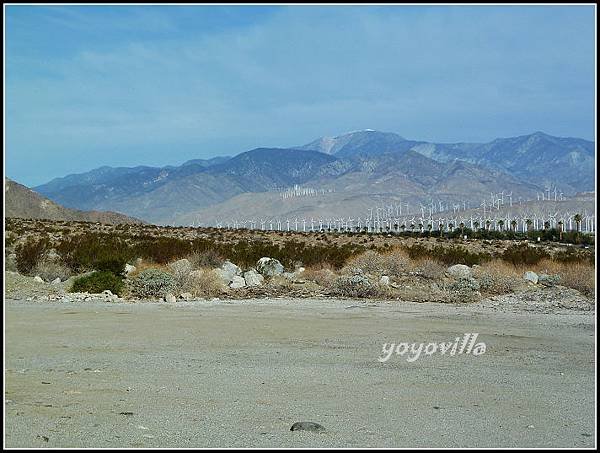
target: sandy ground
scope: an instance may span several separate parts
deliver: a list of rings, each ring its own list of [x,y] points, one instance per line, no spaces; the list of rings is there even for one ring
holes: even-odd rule
[[[479,306],[322,300],[249,300],[184,303],[79,303],[6,301],[5,447],[509,447],[591,447],[595,446],[594,355],[595,313],[544,314],[506,312]],[[488,346],[484,355],[429,355],[410,363],[402,356],[393,356],[385,363],[378,362],[383,343],[450,341],[472,331]],[[327,428],[324,433],[289,431],[296,421],[315,421]]]

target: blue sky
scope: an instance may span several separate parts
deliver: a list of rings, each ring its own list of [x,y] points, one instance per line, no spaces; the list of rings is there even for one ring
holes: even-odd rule
[[[11,6],[5,8],[5,79],[6,175],[31,187],[68,174],[103,166],[176,165],[190,159],[234,154],[260,146],[295,146],[318,138],[366,128],[395,132],[407,138],[442,142],[481,141],[542,131],[555,135],[594,139],[595,10],[593,6],[412,6],[330,6],[138,6]]]

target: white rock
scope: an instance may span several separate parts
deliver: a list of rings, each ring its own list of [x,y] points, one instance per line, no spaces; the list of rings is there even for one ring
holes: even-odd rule
[[[135,271],[136,269],[136,267],[132,265],[128,264],[126,264],[125,267],[125,273],[128,274]]]
[[[389,276],[382,276],[379,281],[379,283],[386,286],[390,284],[390,281]]]
[[[260,272],[263,276],[267,276],[271,277],[276,275],[280,275],[284,272],[284,268],[282,264],[277,260],[272,258],[267,257],[263,257],[258,260],[256,268],[258,272]]]
[[[238,266],[234,264],[229,261],[225,261],[225,263],[218,269],[216,269],[217,274],[218,274],[226,285],[233,281],[233,276],[240,276],[242,272]]]
[[[53,284],[57,284],[61,283],[61,281],[60,277],[58,277],[51,282]]]
[[[461,278],[466,278],[471,277],[471,268],[468,266],[461,264],[457,264],[452,266],[447,269],[447,274],[454,278],[458,279]]]
[[[524,273],[523,278],[527,281],[534,283],[532,284],[537,284],[539,280],[539,278],[537,274],[535,272],[531,271],[528,271]]]
[[[192,295],[192,294],[188,292],[185,292],[180,294],[180,298],[187,301],[191,300],[193,296]]]
[[[43,283],[44,281],[41,277],[36,275],[34,278],[34,281],[39,283]]]
[[[233,276],[231,284],[228,286],[233,289],[241,288],[246,286],[245,279],[242,277],[235,275],[237,276]]]
[[[295,271],[296,274],[300,274],[304,272],[305,270],[305,268],[303,267],[298,267]]]
[[[174,303],[176,302],[176,298],[173,294],[169,293],[165,295],[165,301],[169,303]]]
[[[259,286],[263,284],[264,278],[263,276],[254,270],[249,270],[243,274],[246,286]]]

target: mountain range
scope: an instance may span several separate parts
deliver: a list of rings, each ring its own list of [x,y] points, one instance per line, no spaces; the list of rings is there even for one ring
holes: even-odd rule
[[[449,203],[468,202],[475,206],[492,192],[513,192],[513,197],[531,198],[550,185],[567,195],[594,190],[595,143],[581,139],[554,137],[540,132],[518,137],[497,139],[487,143],[462,143],[446,144],[406,139],[395,133],[364,130],[333,137],[324,137],[294,148],[259,148],[230,157],[191,160],[179,166],[153,167],[102,167],[88,172],[55,179],[33,189],[51,200],[73,209],[115,211],[160,224],[214,224],[225,219],[299,215],[364,215],[366,209],[378,203],[408,203],[413,206],[435,199]],[[289,189],[295,186],[311,192],[311,197]]]

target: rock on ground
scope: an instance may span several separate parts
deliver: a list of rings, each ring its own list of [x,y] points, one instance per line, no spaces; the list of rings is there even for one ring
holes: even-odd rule
[[[534,284],[537,284],[539,280],[539,278],[537,274],[535,272],[531,271],[528,271],[524,273],[523,278],[528,281]]]
[[[259,286],[263,284],[264,278],[263,276],[254,270],[249,270],[243,274],[246,286]]]
[[[471,272],[472,272],[470,267],[462,264],[457,264],[452,266],[451,266],[446,270],[447,274],[452,277],[457,279],[462,278],[466,278],[471,277]]]
[[[244,278],[236,275],[236,276],[233,277],[230,286],[229,284],[230,288],[235,289],[245,287],[246,285]]]
[[[284,268],[282,264],[277,260],[272,258],[267,257],[263,257],[258,260],[256,268],[258,272],[265,276],[271,277],[276,275],[280,275],[284,272]]]

